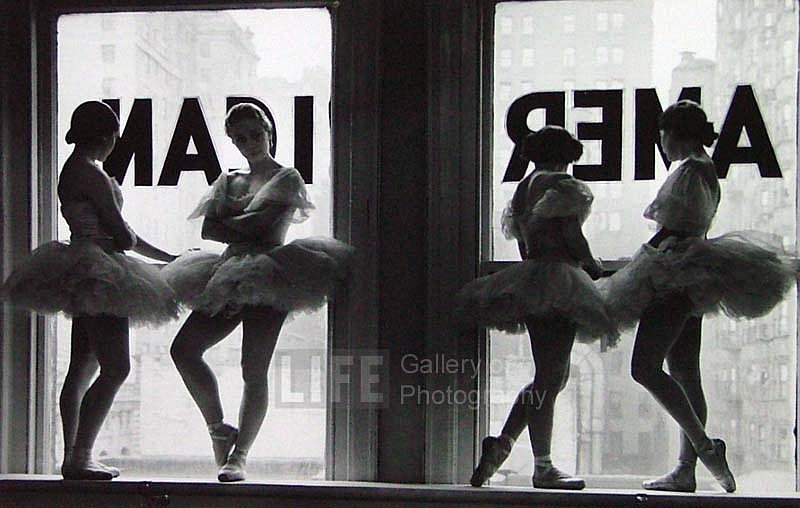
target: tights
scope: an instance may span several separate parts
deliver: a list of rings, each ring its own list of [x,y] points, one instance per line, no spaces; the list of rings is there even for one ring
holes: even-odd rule
[[[103,315],[100,316],[75,316],[72,321],[70,364],[64,382],[59,400],[65,449],[68,453],[73,448],[90,451],[114,400],[115,395],[130,372],[128,318]]]
[[[696,464],[696,450],[707,446],[708,438],[704,429],[707,416],[707,408],[702,388],[699,366],[701,319],[690,316],[691,302],[684,294],[672,294],[645,309],[641,317],[634,345],[631,366],[632,378],[647,389],[676,421],[682,429],[680,460]],[[666,358],[670,373],[663,372],[662,367]]]
[[[530,338],[535,370],[534,379],[520,391],[503,427],[502,434],[516,440],[524,429],[528,427],[534,455],[538,457],[549,455],[551,446],[554,409],[556,398],[566,385],[569,377],[571,351],[575,336],[575,327],[572,322],[559,316],[530,318],[526,322]]]
[[[171,356],[190,393],[208,425],[223,421],[223,412],[216,378],[203,357],[204,352],[227,337],[240,322],[243,326],[241,363],[244,386],[239,416],[239,432],[236,443],[236,449],[243,453],[247,452],[257,436],[266,414],[268,401],[267,372],[286,313],[266,307],[246,307],[239,313],[230,317],[218,315],[211,316],[196,311],[191,314],[178,333],[171,347]]]

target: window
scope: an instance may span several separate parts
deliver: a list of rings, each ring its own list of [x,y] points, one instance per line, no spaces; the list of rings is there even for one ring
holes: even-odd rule
[[[213,142],[212,150],[223,169],[242,167],[246,162],[226,137],[223,126],[227,97],[251,96],[267,105],[275,120],[277,139],[276,160],[286,165],[295,165],[295,129],[302,121],[314,142],[306,174],[313,178],[306,188],[316,208],[307,221],[290,227],[288,240],[315,235],[332,236],[333,216],[330,121],[328,115],[332,78],[332,38],[330,13],[323,8],[222,11],[184,11],[62,15],[58,20],[58,139],[63,140],[73,108],[87,99],[119,99],[120,118],[124,128],[136,100],[148,100],[151,108],[153,168],[142,168],[137,156],[129,166],[122,186],[125,199],[124,217],[141,236],[172,253],[194,246],[218,252],[224,245],[200,239],[200,222],[185,219],[209,186],[202,171],[181,171],[177,185],[159,184],[165,158],[181,109],[196,100]],[[156,329],[131,328],[131,348],[136,367],[122,389],[99,436],[95,451],[108,463],[122,465],[126,473],[169,476],[206,476],[212,449],[203,422],[169,358],[168,346],[184,319]],[[325,366],[327,361],[328,333],[327,308],[295,316],[284,325],[270,371],[270,412],[248,458],[250,476],[320,479],[326,478],[327,415]],[[240,329],[205,355],[219,379],[227,418],[234,422],[241,391]],[[62,386],[69,354],[70,320],[58,316],[54,335],[56,372],[49,386],[54,391]],[[62,447],[57,403],[46,408],[54,435],[46,436],[49,472],[55,472],[61,460]],[[115,45],[104,44],[101,26],[149,27],[136,32],[145,40],[119,37]],[[297,97],[311,97],[310,117],[300,117],[295,104]],[[152,172],[152,185],[134,185],[135,171]],[[266,42],[251,35],[269,25],[275,38]],[[62,142],[58,144],[58,167],[62,166],[70,148]],[[240,67],[236,81],[215,70]],[[60,239],[69,238],[68,226],[59,218],[58,233]],[[187,44],[164,44],[167,38],[183,39],[191,34]],[[187,154],[199,153],[194,137],[185,149]],[[199,54],[207,56],[202,67],[190,65]],[[137,55],[129,62],[115,58],[115,53]],[[79,59],[89,59],[82,68],[69,65]],[[48,400],[57,401],[57,393],[50,393]],[[91,65],[102,61],[116,66]],[[170,468],[160,471],[157,464]]]
[[[512,66],[512,49],[503,49],[500,54],[500,63],[501,67],[508,68]]]
[[[530,67],[534,65],[534,49],[530,48],[524,48],[522,56],[522,65],[526,67]]]
[[[562,17],[563,23],[563,31],[566,33],[575,33],[575,15],[566,15]]]
[[[623,30],[624,24],[624,18],[625,20],[624,14],[620,13],[614,13],[612,17],[612,28],[614,32],[619,32]]]
[[[576,59],[575,54],[575,48],[565,48],[563,52],[563,63],[564,67],[574,67]]]
[[[623,48],[615,47],[612,51],[612,57],[613,63],[618,65],[624,63],[624,52]]]
[[[775,18],[774,13],[770,12],[766,12],[768,13],[765,13],[764,21],[764,25],[767,27],[772,27],[775,23]]]
[[[596,21],[597,31],[602,32],[607,32],[609,27],[609,18],[608,13],[602,12],[597,14]]]
[[[506,17],[500,19],[500,33],[506,35],[512,33],[513,29],[513,19]]]
[[[602,46],[596,48],[595,53],[595,60],[597,64],[603,65],[608,63],[609,59],[609,52],[607,47]]]
[[[529,35],[534,33],[534,18],[531,16],[524,16],[522,20],[523,30],[523,34]]]
[[[109,64],[115,62],[115,47],[116,46],[112,45],[105,44],[101,46],[102,55],[102,59],[103,63]]]
[[[536,47],[538,60],[547,59],[548,47],[561,52],[562,65],[536,76],[535,88],[522,93],[564,91],[564,125],[575,134],[578,125],[604,122],[602,108],[576,107],[578,91],[622,90],[621,137],[619,175],[587,182],[595,195],[592,212],[583,229],[595,256],[611,261],[632,255],[655,231],[642,214],[669,172],[655,149],[653,153],[654,176],[642,180],[633,177],[641,161],[635,160],[635,90],[653,90],[663,109],[677,97],[682,88],[701,87],[701,102],[718,132],[724,123],[738,86],[752,87],[781,171],[781,178],[762,178],[755,164],[732,164],[722,183],[722,200],[709,237],[729,231],[756,229],[783,243],[791,255],[796,255],[796,158],[797,88],[796,81],[798,22],[796,11],[778,34],[762,22],[743,33],[743,22],[765,18],[752,16],[750,7],[732,8],[725,2],[714,2],[700,12],[692,0],[655,0],[651,2],[614,2],[614,13],[603,15],[609,4],[603,0],[564,0],[551,2],[521,1],[497,2],[495,15],[522,19],[528,15],[542,21],[536,36],[548,41],[546,48]],[[794,290],[777,309],[760,319],[736,322],[724,316],[703,317],[704,346],[720,353],[701,355],[709,413],[709,432],[726,438],[731,466],[743,491],[795,491],[794,436],[796,383],[793,362],[797,352],[797,304]],[[568,431],[553,434],[553,460],[582,475],[600,475],[619,488],[640,488],[638,484],[616,475],[661,475],[671,468],[677,455],[678,429],[658,404],[630,379],[629,369],[634,333],[626,333],[617,348],[601,353],[598,344],[575,344],[570,379],[556,406],[556,427],[581,430],[580,438]],[[520,96],[503,99],[503,109],[492,111],[492,168],[484,168],[483,180],[489,211],[481,211],[481,263],[486,271],[520,259],[516,246],[503,237],[498,221],[521,176],[507,173],[513,150],[506,129],[508,105]],[[489,374],[489,434],[496,435],[521,384],[499,369]],[[492,364],[527,360],[529,373],[532,369],[527,336],[489,331],[487,347]],[[610,150],[604,141],[584,140],[584,154],[571,171],[591,175],[605,164]],[[733,449],[749,450],[751,441],[759,440],[781,460],[768,453],[730,453]],[[513,466],[518,473],[504,480],[505,484],[529,485],[528,471]],[[520,47],[512,40],[494,38],[494,55]],[[716,27],[695,38],[690,31],[662,28],[691,25]],[[574,33],[580,20],[596,23],[588,38]],[[543,111],[535,110],[528,115],[528,128],[538,128],[543,121]],[[769,52],[764,49],[768,31],[785,47]],[[778,485],[768,487],[754,478],[767,473]],[[692,66],[682,66],[682,52],[694,52]],[[664,434],[664,440],[648,440],[653,428]],[[740,136],[739,146],[747,147],[754,138]],[[624,420],[639,424],[616,426],[621,411]],[[605,373],[602,380],[587,375],[593,370]],[[742,55],[759,55],[753,62],[742,62]],[[587,421],[594,421],[594,432],[588,432]]]
[[[501,82],[499,85],[498,94],[500,98],[507,101],[511,99],[512,91],[512,86],[510,82]]]

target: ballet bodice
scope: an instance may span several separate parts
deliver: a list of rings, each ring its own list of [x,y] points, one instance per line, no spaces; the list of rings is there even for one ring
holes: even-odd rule
[[[564,233],[565,221],[576,220],[582,225],[590,213],[593,196],[587,185],[563,172],[535,171],[520,183],[515,198],[505,210],[503,220],[503,228],[508,238],[514,238],[524,243],[528,259],[535,259],[567,262],[571,264],[580,263],[570,253],[569,245]]]
[[[92,202],[87,199],[69,199],[67,200],[62,200],[61,209],[62,215],[67,223],[70,230],[70,236],[71,240],[85,239],[99,241],[112,241],[113,237],[103,223],[99,216],[96,208]],[[115,179],[108,177],[111,184],[114,200],[118,210],[121,210],[123,203],[123,198],[121,190]]]
[[[290,224],[302,222],[308,218],[308,212],[315,207],[307,198],[305,185],[299,172],[293,168],[281,168],[255,191],[249,188],[248,173],[237,171],[220,175],[192,213],[189,218],[210,217],[221,219],[248,214],[253,214],[264,221],[259,225],[259,236],[256,241],[251,235],[242,235],[241,242],[232,242],[231,246],[234,250],[251,248],[255,245],[266,246],[279,245],[283,243]],[[259,212],[264,212],[271,204],[285,207],[277,216],[273,213],[265,213],[260,217]]]

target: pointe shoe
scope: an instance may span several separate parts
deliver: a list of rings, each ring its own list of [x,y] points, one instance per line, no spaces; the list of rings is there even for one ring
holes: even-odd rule
[[[223,423],[210,432],[215,460],[217,467],[221,467],[225,464],[238,436],[238,429],[228,424]]]
[[[642,483],[643,488],[647,490],[685,492],[695,492],[696,488],[695,469],[694,464],[681,462],[670,472],[660,477],[651,480],[647,480]]]
[[[532,478],[533,486],[537,488],[572,490],[581,490],[585,488],[585,484],[584,480],[570,475],[553,466],[546,468],[535,467],[534,474]]]
[[[478,465],[471,476],[470,483],[473,487],[480,487],[492,476],[496,473],[499,468],[509,455],[511,450],[511,446],[505,446],[500,438],[488,436],[482,440],[482,450],[480,459]]]
[[[102,481],[109,481],[115,477],[112,471],[98,463],[89,461],[84,463],[66,462],[61,466],[62,477],[66,480],[79,480]],[[117,475],[119,474],[117,469]]]
[[[120,476],[120,470],[114,466],[110,466],[101,462],[95,462],[96,465],[107,470],[112,476],[112,478],[116,478]]]
[[[246,474],[245,476],[246,455],[240,452],[234,451],[229,457],[218,473],[218,480],[221,482],[233,482],[245,480]]]
[[[723,440],[719,439],[711,439],[711,447],[697,452],[698,457],[712,474],[725,491],[731,493],[736,490],[736,485],[735,480],[726,460],[726,446]]]

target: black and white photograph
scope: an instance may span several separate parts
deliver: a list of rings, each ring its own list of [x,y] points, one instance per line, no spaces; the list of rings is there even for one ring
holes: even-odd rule
[[[798,181],[800,2],[789,0],[0,0],[0,505],[12,507],[223,506],[534,506],[771,507],[800,505],[798,280],[800,276]]]

